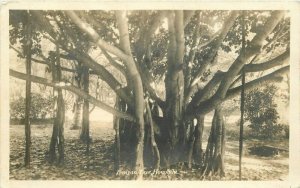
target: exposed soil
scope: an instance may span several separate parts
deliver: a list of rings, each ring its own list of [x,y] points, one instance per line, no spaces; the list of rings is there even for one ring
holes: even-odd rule
[[[131,176],[122,175],[118,175],[114,172],[113,153],[113,147],[114,133],[111,123],[107,122],[91,122],[92,143],[90,147],[90,152],[88,156],[86,153],[86,146],[78,138],[81,130],[71,130],[67,125],[65,128],[65,163],[63,166],[51,165],[46,161],[45,155],[49,146],[52,129],[52,125],[32,125],[32,159],[30,168],[24,168],[24,125],[10,125],[10,179],[23,180],[91,180],[114,179],[131,179]],[[256,140],[246,140],[244,144],[244,151],[242,168],[243,176],[243,180],[286,180],[288,177],[288,140],[275,141],[269,142],[264,142]],[[226,145],[225,168],[225,177],[211,177],[207,180],[238,180],[238,143],[237,139],[228,136]],[[172,175],[168,174],[152,175],[144,175],[145,179],[171,179],[200,180],[200,173],[196,168],[189,170],[179,167],[174,169],[177,173]],[[286,149],[267,157],[250,154],[250,147],[265,145],[276,147],[284,148]],[[205,132],[204,139],[207,138],[209,127],[205,127]]]

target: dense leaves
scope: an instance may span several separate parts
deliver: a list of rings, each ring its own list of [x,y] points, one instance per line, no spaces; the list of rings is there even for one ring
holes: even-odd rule
[[[283,129],[283,125],[278,123],[279,115],[276,108],[277,106],[275,102],[276,91],[279,89],[273,85],[268,85],[263,88],[251,90],[246,96],[245,103],[245,114],[246,118],[250,123],[249,127],[253,130],[253,135],[259,137],[266,139],[270,139],[280,134]]]
[[[54,111],[54,97],[50,96],[46,97],[38,93],[32,93],[32,100],[31,105],[30,118],[35,119],[39,119],[52,118]],[[21,96],[18,98],[10,102],[10,118],[13,119],[24,119],[25,115],[25,98]]]

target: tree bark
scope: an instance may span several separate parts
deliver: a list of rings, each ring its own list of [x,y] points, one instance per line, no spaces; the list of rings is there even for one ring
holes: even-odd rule
[[[81,97],[77,96],[76,95],[76,100],[74,104],[74,105],[73,109],[74,107],[73,113],[74,111],[73,122],[71,128],[72,129],[79,129],[81,124],[82,124],[82,101]]]
[[[57,147],[59,156],[58,157],[58,164],[61,164],[60,165],[64,163],[64,128],[65,112],[65,108],[63,96],[61,87],[56,90],[54,90],[54,92],[57,96],[56,103],[56,113],[54,118],[53,131],[51,140],[50,144],[49,155],[49,162],[52,163],[56,160],[56,145]],[[61,81],[61,74],[60,61],[59,48],[57,44],[56,48],[57,58],[56,56],[56,61],[52,67],[52,72],[53,80],[59,82]]]
[[[83,103],[82,120],[82,127],[81,132],[80,139],[86,143],[87,143],[87,149],[88,151],[89,141],[90,143],[89,125],[89,101],[86,99],[85,98]],[[82,73],[83,78],[82,80],[83,84],[83,88],[86,93],[89,94],[89,68],[85,67],[83,67],[83,75]]]
[[[169,36],[168,57],[168,63],[167,72],[165,80],[166,96],[166,103],[165,116],[168,128],[168,142],[167,140],[168,147],[167,147],[169,155],[166,160],[172,160],[167,163],[172,163],[178,161],[181,156],[182,152],[179,147],[186,142],[184,134],[185,134],[182,120],[183,110],[184,82],[183,67],[184,44],[184,40],[183,11],[176,11],[176,13],[169,14],[168,21]]]
[[[194,152],[193,155],[194,160],[196,164],[200,164],[201,165],[203,161],[203,154],[202,143],[202,139],[204,127],[204,120],[205,116],[203,115],[199,115],[197,118],[197,124],[196,126],[194,136],[195,134],[195,141],[193,147]]]
[[[30,118],[31,98],[31,81],[27,79],[26,84],[26,90],[25,119],[25,157],[24,162],[25,160],[25,166],[29,167],[30,165],[30,160],[31,140],[31,133]],[[26,32],[26,42],[25,46],[24,53],[26,57],[26,72],[28,78],[31,74],[31,58],[32,54],[31,50],[32,46],[31,33],[32,33],[30,21],[30,16],[28,12],[27,17],[27,22],[24,29]]]
[[[192,168],[193,158],[193,151],[195,140],[195,130],[194,125],[193,123],[190,129],[190,136],[188,148],[187,158],[188,162],[188,168],[190,169]]]
[[[57,93],[56,106],[56,112],[54,120],[53,130],[50,144],[49,155],[49,162],[52,163],[56,160],[56,148],[57,146],[59,156],[58,158],[58,162],[59,164],[63,164],[64,160],[64,130],[65,110],[64,102],[63,98],[62,91],[61,89],[57,89],[55,92]]]
[[[64,128],[65,112],[65,108],[64,101],[61,89],[58,89],[58,98],[57,102],[58,108],[57,115],[56,119],[57,118],[58,127],[57,125],[58,131],[57,143],[59,156],[58,161],[59,164],[63,164],[64,162]]]
[[[26,74],[10,69],[10,73],[9,74],[14,77],[24,80],[29,80],[36,83],[43,84],[47,86],[55,88],[59,88],[67,90],[85,99],[87,99],[92,103],[102,109],[108,112],[117,116],[125,119],[129,121],[135,122],[136,121],[135,117],[134,117],[130,114],[119,111],[112,107],[98,100],[92,96],[87,94],[80,89],[71,85],[69,85],[65,83],[63,85],[59,85],[47,79],[36,76],[31,75],[30,77],[27,77]]]
[[[188,70],[190,76],[184,73],[183,58],[185,54],[184,27],[195,12],[179,11],[164,11],[163,16],[159,17],[158,22],[154,22],[154,26],[149,28],[150,36],[144,35],[149,38],[141,38],[143,46],[139,49],[144,52],[131,54],[131,39],[129,39],[128,23],[125,11],[116,11],[117,24],[120,44],[116,47],[104,41],[93,27],[82,20],[72,11],[65,11],[69,17],[79,28],[90,36],[94,43],[104,51],[104,55],[109,59],[116,68],[126,76],[128,90],[124,89],[123,85],[103,66],[99,64],[88,54],[78,50],[72,50],[60,44],[64,50],[68,50],[80,61],[99,75],[116,93],[121,100],[125,101],[125,110],[118,109],[108,106],[88,94],[88,87],[83,90],[67,85],[62,86],[34,76],[24,76],[11,70],[11,74],[29,81],[34,80],[39,83],[43,83],[57,89],[57,108],[51,144],[50,150],[55,152],[57,145],[60,154],[63,149],[63,145],[59,145],[63,140],[63,126],[64,110],[63,106],[62,89],[67,89],[83,97],[85,101],[83,117],[87,117],[84,121],[82,128],[82,135],[86,135],[89,141],[88,114],[88,102],[94,103],[112,113],[116,115],[114,125],[116,133],[116,167],[120,165],[120,145],[122,141],[122,123],[130,126],[130,131],[134,133],[134,144],[129,146],[135,149],[134,158],[134,164],[136,172],[144,169],[144,162],[144,117],[150,124],[148,137],[154,150],[157,160],[154,166],[158,167],[160,158],[163,160],[166,156],[175,162],[186,158],[181,158],[182,154],[187,154],[190,168],[193,162],[206,166],[205,174],[224,173],[223,167],[225,135],[225,128],[220,107],[221,103],[227,99],[234,96],[240,91],[241,87],[232,88],[233,81],[241,72],[242,66],[248,71],[265,70],[275,66],[279,66],[288,60],[289,52],[285,53],[272,61],[251,66],[245,66],[249,58],[258,53],[266,37],[274,28],[282,17],[282,13],[275,11],[270,12],[274,18],[270,18],[249,44],[247,50],[239,55],[227,72],[223,73],[221,77],[215,77],[203,88],[198,87],[198,81],[214,60],[217,52],[228,32],[235,23],[238,12],[233,11],[225,22],[223,27],[214,39],[208,39],[209,46],[201,44],[212,49],[210,54],[201,63],[199,70]],[[161,106],[164,116],[163,124],[165,130],[162,136],[168,140],[164,142],[166,150],[159,147],[161,154],[156,146],[151,112],[146,104],[146,115],[144,97],[148,92],[153,99],[160,103],[164,103],[159,97],[155,97],[155,92],[151,86],[151,80],[138,68],[146,55],[151,60],[151,54],[148,50],[152,43],[151,38],[160,23],[166,15],[169,15],[169,40],[167,61],[168,65],[165,79],[166,95],[166,103]],[[206,153],[203,158],[202,143],[202,138],[204,123],[204,115],[215,108],[215,113]],[[288,71],[288,65],[268,75],[245,84],[245,90],[270,80],[279,80],[278,75]],[[110,55],[111,54],[122,60],[124,66],[115,61]],[[49,31],[53,30],[54,35],[49,35],[56,40],[58,34],[52,26]],[[190,122],[195,118],[198,120],[196,126]],[[191,63],[195,55],[191,53],[190,59]],[[52,69],[59,77],[60,71]],[[54,65],[55,68],[60,69],[60,65]],[[61,78],[57,78],[55,82],[59,82]],[[123,128],[128,132],[127,125]],[[190,46],[186,49],[196,49]],[[188,102],[191,108],[187,108]],[[140,32],[146,31],[141,28]],[[192,88],[197,85],[196,90]],[[124,136],[129,137],[129,133]],[[131,37],[135,39],[140,37]],[[44,27],[47,31],[49,28]]]
[[[215,109],[215,111],[211,128],[211,130],[205,154],[203,176],[210,176],[215,175],[224,176],[225,174],[224,169],[224,165],[225,143],[225,127],[224,123],[222,110],[220,106],[219,107]]]
[[[73,108],[73,113],[74,113],[72,126],[71,129],[80,129],[82,125],[82,120],[83,100],[80,96],[76,95],[76,99]],[[81,89],[82,87],[82,70],[81,72],[82,67],[80,62],[77,62],[78,64],[74,66],[76,66],[76,70],[74,80],[76,86]]]
[[[154,132],[154,128],[152,116],[152,115],[148,100],[147,102],[146,100],[146,108],[147,118],[149,126],[149,133],[147,134],[150,134],[150,141],[152,149],[153,161],[153,165],[154,169],[159,169],[160,165],[160,154],[155,138]]]
[[[241,95],[240,112],[241,112],[240,125],[239,143],[239,179],[241,182],[242,176],[242,162],[243,144],[243,139],[244,113],[245,92],[245,87],[244,89],[245,81],[245,72],[244,67],[241,72],[241,79],[242,85],[241,83],[242,88],[241,91]],[[244,52],[245,48],[245,32],[244,13],[242,19],[242,46],[241,51]]]
[[[128,25],[126,13],[125,11],[116,11],[116,14],[118,29],[120,33],[120,44],[121,48],[125,53],[127,57],[124,60],[126,67],[128,71],[128,77],[132,82],[132,86],[133,94],[134,98],[135,116],[137,120],[137,125],[138,127],[136,132],[137,142],[135,156],[135,170],[138,172],[142,171],[144,168],[143,158],[144,144],[144,108],[145,110],[144,103],[144,97],[143,86],[142,82],[141,77],[136,66],[131,52],[129,36]],[[142,179],[144,174],[138,173],[136,179]],[[121,58],[123,57],[118,56]]]
[[[241,52],[234,62],[232,64],[226,73],[223,77],[221,82],[220,82],[219,86],[214,95],[205,101],[201,103],[196,107],[193,106],[192,109],[188,109],[187,116],[190,116],[191,110],[193,115],[202,113],[206,113],[214,109],[223,102],[234,79],[240,72],[243,67],[251,57],[261,52],[261,49],[266,37],[273,31],[276,26],[281,20],[284,14],[284,11],[274,11],[264,25],[254,37],[246,48],[244,52]]]
[[[120,166],[120,154],[121,150],[120,141],[120,121],[119,117],[114,116],[113,122],[115,133],[115,145],[114,162],[114,166],[116,173],[119,170]],[[119,110],[121,109],[120,102],[120,101],[119,97],[116,97],[116,99],[115,108]]]
[[[216,39],[214,43],[214,47],[210,53],[210,55],[202,62],[201,63],[199,70],[197,70],[196,75],[192,80],[191,82],[190,91],[189,91],[187,96],[189,97],[192,96],[192,91],[195,90],[194,87],[197,87],[196,82],[198,82],[200,77],[206,71],[208,66],[214,59],[222,43],[230,29],[233,25],[235,21],[238,16],[239,12],[237,11],[232,11],[226,20],[224,21],[223,28],[222,28],[220,33]]]

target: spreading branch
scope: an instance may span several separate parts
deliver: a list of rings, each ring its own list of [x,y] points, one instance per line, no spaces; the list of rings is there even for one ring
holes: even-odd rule
[[[244,66],[244,71],[247,72],[255,72],[267,70],[276,66],[279,66],[289,62],[290,55],[290,51],[288,50],[282,54],[268,61],[262,63],[256,64],[248,64]]]
[[[214,95],[210,98],[200,103],[199,105],[195,106],[190,105],[187,111],[186,117],[189,119],[194,117],[199,114],[204,114],[209,112],[216,108],[219,105],[226,100],[230,99],[236,96],[240,93],[241,87],[242,86],[238,86],[238,87],[228,90],[227,94],[226,95],[223,99],[217,97],[217,95]],[[245,91],[248,91],[254,88],[269,82],[278,82],[282,80],[283,79],[282,77],[283,75],[288,73],[289,71],[290,66],[288,65],[273,72],[269,74],[249,82],[244,85],[245,89]]]
[[[129,114],[119,111],[112,107],[98,100],[94,97],[88,94],[72,85],[65,83],[54,83],[50,80],[36,76],[32,75],[28,77],[26,74],[10,69],[9,74],[14,77],[17,78],[24,80],[28,80],[32,82],[42,84],[50,87],[59,88],[69,91],[87,100],[91,103],[108,112],[121,118],[123,118],[130,121],[135,121],[135,118]]]
[[[105,41],[101,39],[101,38],[97,32],[87,23],[83,21],[78,17],[74,11],[65,11],[66,15],[73,21],[73,23],[77,25],[79,29],[88,34],[91,39],[100,47],[122,59],[123,60],[127,60],[128,56],[123,51],[116,47],[111,45]]]
[[[218,36],[214,41],[214,46],[208,58],[206,58],[202,63],[201,61],[201,65],[199,69],[196,73],[193,79],[192,78],[189,94],[189,96],[191,96],[191,92],[195,90],[193,87],[197,87],[197,83],[199,79],[202,75],[207,69],[208,65],[212,62],[215,56],[227,34],[233,25],[235,21],[239,14],[238,13],[240,12],[236,11],[232,11],[227,19],[224,21],[222,30],[221,30],[219,35]]]
[[[126,76],[126,72],[123,66],[116,61],[103,49],[101,49],[101,50],[103,54],[106,58],[111,64],[111,65],[117,69],[119,71],[125,76]]]
[[[270,34],[280,21],[284,15],[284,11],[274,11],[271,16],[266,22],[263,27],[256,35],[252,40],[246,49],[242,52],[240,54],[230,67],[223,77],[215,94],[207,100],[199,104],[198,106],[193,104],[189,105],[188,112],[187,116],[192,117],[198,114],[204,113],[208,113],[224,101],[228,90],[235,78],[240,72],[243,67],[250,58],[255,55],[260,53],[264,41],[266,37]]]
[[[133,100],[132,99],[126,92],[123,88],[121,83],[102,65],[98,63],[92,58],[87,54],[77,51],[72,51],[74,52],[70,52],[74,57],[91,69],[97,74],[99,75],[101,79],[107,83],[114,92],[128,104],[133,104],[132,102]]]
[[[44,60],[37,59],[35,58],[31,58],[31,61],[37,63],[46,65],[50,67],[51,67],[51,66],[50,62],[46,61],[43,57]],[[14,50],[20,57],[25,58],[21,51],[20,51],[16,48],[11,45],[10,44],[10,48]],[[73,73],[77,71],[75,70],[64,67],[61,67],[61,70],[64,71],[69,72],[73,72]]]
[[[240,53],[240,54],[230,67],[226,74],[217,91],[216,94],[220,98],[224,98],[228,89],[236,76],[238,75],[246,62],[253,56],[259,53],[260,53],[263,43],[266,38],[273,30],[275,28],[282,18],[284,14],[284,11],[274,11],[271,15],[271,16],[264,25],[264,26],[256,35],[252,40],[249,45],[245,50],[245,51]]]
[[[256,64],[250,64],[244,65],[244,69],[245,73],[254,72],[258,72],[263,71],[279,66],[281,66],[289,62],[289,59],[290,55],[289,50],[286,50],[285,52],[278,56],[272,59],[262,63]],[[213,77],[205,86],[204,88],[197,91],[194,96],[191,102],[192,104],[196,104],[197,105],[201,102],[210,97],[215,89],[220,83],[224,78],[224,76],[228,73],[218,71]]]
[[[262,77],[249,82],[245,85],[245,89],[249,91],[250,90],[257,87],[265,84],[271,82],[278,82],[282,81],[283,77],[284,74],[288,74],[290,67],[289,65],[274,71],[274,72]],[[236,87],[228,90],[228,91],[225,99],[227,100],[232,98],[238,95],[240,92],[242,86],[238,86]]]
[[[124,100],[127,104],[132,105],[133,105],[133,101],[130,97],[125,91],[122,87],[122,85],[116,80],[114,76],[101,65],[99,64],[92,58],[87,54],[78,50],[74,49],[71,49],[63,43],[60,43],[60,47],[67,52],[78,61],[84,64],[94,71],[96,74],[100,76],[102,80],[106,82],[118,96]],[[54,30],[53,30],[51,25],[49,22],[43,15],[40,11],[34,11],[34,13],[37,23],[38,24],[43,27],[46,32],[53,38],[58,38],[58,36]],[[96,43],[101,47],[102,47],[101,42],[100,44]],[[103,47],[103,49],[107,49],[105,48]],[[79,19],[76,15],[75,16]],[[96,42],[98,41],[93,41]]]

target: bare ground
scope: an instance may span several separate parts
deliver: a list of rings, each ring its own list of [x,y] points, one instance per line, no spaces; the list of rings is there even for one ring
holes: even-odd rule
[[[86,155],[86,146],[78,140],[80,130],[70,130],[68,126],[65,127],[65,162],[64,166],[51,165],[46,162],[45,155],[49,146],[52,129],[52,125],[32,125],[32,160],[30,168],[25,168],[23,160],[24,156],[24,125],[10,125],[10,179],[23,180],[91,180],[114,179],[130,179],[130,177],[118,176],[113,169],[113,146],[114,132],[111,123],[107,122],[91,122],[91,131],[93,140],[91,145],[90,154]],[[246,140],[244,144],[244,153],[242,161],[243,176],[242,180],[286,180],[288,177],[288,152],[281,152],[277,155],[272,157],[263,157],[250,155],[247,148],[254,145],[268,144],[278,147],[284,147],[288,150],[288,140],[274,141],[265,143],[255,140]],[[238,140],[228,135],[227,140],[225,162],[225,177],[211,177],[207,180],[238,180]],[[145,179],[175,179],[196,180],[200,180],[200,172],[196,169],[190,170],[182,170],[177,174],[172,176],[162,175],[155,177],[146,176]],[[207,138],[209,127],[205,127],[205,133],[204,138]]]

